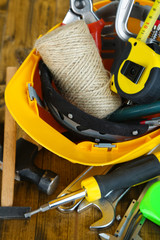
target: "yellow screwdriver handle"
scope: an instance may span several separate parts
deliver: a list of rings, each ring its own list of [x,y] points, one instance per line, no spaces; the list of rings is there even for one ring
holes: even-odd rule
[[[146,42],[147,39],[157,19],[160,13],[160,0],[155,0],[155,1],[145,21],[137,36],[137,39],[141,41]]]

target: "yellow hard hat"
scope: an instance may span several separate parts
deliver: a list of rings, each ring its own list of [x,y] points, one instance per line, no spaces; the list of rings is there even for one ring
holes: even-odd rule
[[[134,136],[124,136],[120,134],[120,137],[115,134],[102,134],[89,136],[83,132],[78,135],[77,132],[70,134],[70,125],[66,126],[66,122],[56,118],[56,113],[52,114],[43,107],[43,98],[41,86],[41,77],[39,71],[39,65],[41,61],[41,57],[34,48],[20,67],[7,86],[5,93],[5,98],[6,104],[13,117],[23,130],[42,146],[54,153],[72,162],[86,165],[99,166],[124,162],[140,156],[147,153],[157,145],[159,144],[160,138],[159,136],[160,130],[158,129],[152,132],[145,134],[146,129],[140,127],[138,137],[134,138]],[[138,32],[140,28],[140,20],[137,20],[139,24],[135,24],[135,20],[131,19],[129,23],[130,31],[134,32]],[[110,3],[111,1],[104,0],[93,5],[96,12],[96,10]],[[141,1],[139,1],[139,4],[152,6],[152,1]],[[52,30],[60,26],[61,22],[52,29]],[[117,123],[113,126],[117,127]],[[77,141],[77,136],[79,137]]]

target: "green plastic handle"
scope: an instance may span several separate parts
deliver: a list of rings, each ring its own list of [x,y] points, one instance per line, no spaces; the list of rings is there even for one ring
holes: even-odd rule
[[[140,210],[142,213],[144,217],[145,217],[156,224],[160,226],[160,181],[154,183],[148,190],[145,195],[140,204]]]
[[[135,119],[150,115],[156,114],[160,112],[160,101],[159,101],[152,103],[148,104],[138,105],[129,106],[119,109],[115,111],[107,117],[108,120],[118,122],[123,122],[123,121]]]

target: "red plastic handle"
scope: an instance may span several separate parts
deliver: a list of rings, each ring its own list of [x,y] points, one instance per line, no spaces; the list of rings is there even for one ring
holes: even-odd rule
[[[101,32],[105,25],[105,23],[103,19],[101,19],[93,23],[88,24],[88,25],[90,32],[94,39],[97,47],[99,50],[100,53],[101,51],[102,46],[101,43]]]
[[[105,23],[103,19],[101,19],[97,21],[89,24],[88,25],[89,30],[95,41],[96,45],[99,50],[100,53],[101,51],[102,46],[101,41],[101,32],[105,25]],[[66,25],[62,23],[61,25]]]

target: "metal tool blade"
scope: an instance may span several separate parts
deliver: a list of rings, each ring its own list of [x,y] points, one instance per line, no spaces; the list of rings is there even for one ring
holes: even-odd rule
[[[84,199],[80,204],[77,209],[77,212],[80,213],[92,206],[98,208],[100,211],[102,215],[102,218],[90,226],[90,230],[94,230],[99,229],[106,228],[112,225],[116,217],[116,207],[118,203],[124,195],[128,192],[130,188],[126,189],[122,189],[115,191],[111,192],[107,197],[90,203],[86,200]]]
[[[157,178],[152,180],[147,183],[140,195],[137,201],[135,200],[132,201],[129,207],[123,217],[119,225],[114,234],[114,235],[106,233],[100,233],[99,236],[104,238],[100,238],[102,239],[107,239],[112,240],[116,239],[119,240],[123,240],[124,238],[130,223],[135,215],[135,214],[139,209],[139,207],[140,203],[144,196],[147,191],[151,185],[157,181],[159,181],[160,178],[159,177]],[[134,231],[136,236],[134,237],[136,237],[139,232],[138,230],[136,235],[136,228],[135,231]]]
[[[128,19],[130,15],[134,2],[134,0],[121,0],[119,3],[116,15],[115,23],[115,27],[117,35],[124,41],[129,41],[127,40],[131,37],[134,37],[135,35],[128,30],[127,25]]]
[[[82,180],[95,175],[99,175],[106,174],[112,167],[112,165],[108,165],[110,166],[104,166],[96,167],[94,166],[88,167],[72,182],[57,196],[60,197],[73,192],[81,188],[81,182]],[[76,200],[69,205],[65,206],[66,205],[60,206],[58,208],[58,210],[64,213],[66,213],[74,211],[83,199],[79,199],[81,200]]]
[[[142,218],[136,228],[131,237],[132,240],[142,240],[142,239],[139,235],[139,233],[142,227],[145,222],[146,219],[143,215]]]

